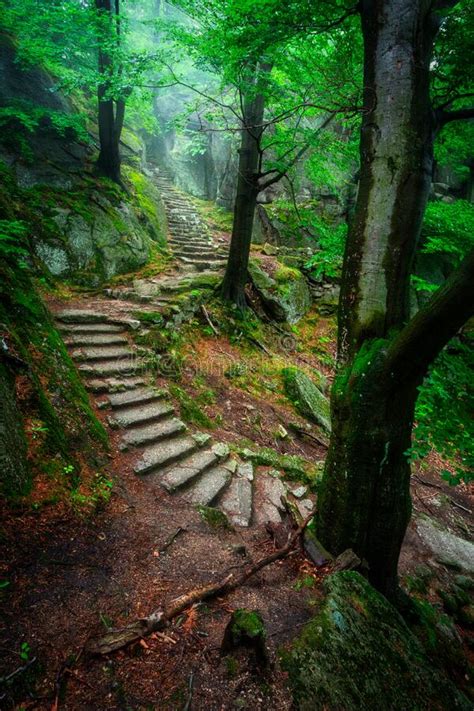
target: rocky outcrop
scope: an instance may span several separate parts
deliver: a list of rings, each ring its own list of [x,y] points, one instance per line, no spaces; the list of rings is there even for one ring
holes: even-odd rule
[[[23,426],[22,418],[17,406],[14,377],[7,366],[0,362],[0,492],[4,498],[13,498],[27,493],[30,483],[30,473],[27,461],[27,449]]]
[[[254,287],[261,299],[263,305],[269,316],[277,321],[293,324],[298,322],[309,310],[311,306],[311,299],[307,283],[303,275],[299,270],[281,265],[275,272],[273,277],[263,270],[256,260],[250,260],[249,267],[249,274]]]
[[[351,711],[362,709],[388,709],[392,710],[415,709],[430,711],[449,709],[467,710],[472,706],[426,655],[422,646],[398,613],[383,596],[376,592],[362,576],[354,572],[341,572],[328,577],[324,584],[325,596],[317,613],[284,657],[284,665],[289,674],[294,693],[296,707],[302,711],[332,709]]]
[[[292,367],[283,369],[282,374],[286,394],[300,414],[318,424],[327,432],[331,431],[329,401],[311,379],[302,371],[297,368]],[[320,385],[324,388],[325,381],[324,377],[320,375]]]

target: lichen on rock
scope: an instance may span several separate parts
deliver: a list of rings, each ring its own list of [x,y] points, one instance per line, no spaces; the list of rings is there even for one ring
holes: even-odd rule
[[[346,571],[329,576],[324,583],[325,597],[318,611],[288,651],[283,654],[284,668],[288,671],[296,705],[300,711],[335,709],[339,711],[353,711],[362,709],[419,710],[470,709],[470,703],[427,657],[420,643],[410,630],[396,609],[358,573]]]
[[[300,413],[320,426],[329,433],[331,429],[329,400],[322,393],[313,381],[302,371],[294,367],[282,369],[282,374],[285,391],[288,397]]]

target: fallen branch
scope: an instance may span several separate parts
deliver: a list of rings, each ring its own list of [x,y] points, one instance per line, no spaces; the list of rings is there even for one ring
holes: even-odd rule
[[[252,576],[266,566],[288,555],[314,515],[314,510],[290,536],[286,545],[276,550],[272,554],[242,568],[240,573],[231,573],[219,581],[192,590],[175,599],[167,606],[157,609],[147,617],[137,620],[128,626],[110,631],[103,636],[96,639],[91,639],[86,648],[89,653],[96,655],[105,655],[127,646],[162,629],[175,617],[192,605],[215,596],[221,596],[227,594],[243,584]]]
[[[179,527],[167,540],[159,550],[159,554],[165,553],[167,549],[171,546],[174,541],[181,533],[186,532],[186,528]]]
[[[214,325],[211,320],[208,312],[204,304],[201,305],[201,310],[208,324],[215,335],[218,336],[220,335],[218,330]]]
[[[330,447],[327,439],[321,437],[307,431],[303,428],[301,428],[297,425],[293,423],[289,423],[289,429],[293,430],[296,433],[301,436],[305,436],[315,441],[320,445],[326,448]]]

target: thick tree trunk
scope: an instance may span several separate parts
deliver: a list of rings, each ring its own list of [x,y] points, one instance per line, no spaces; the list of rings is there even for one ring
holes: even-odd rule
[[[259,190],[260,148],[264,110],[264,98],[263,93],[250,94],[245,97],[242,135],[239,159],[237,193],[234,210],[232,234],[229,255],[221,292],[224,299],[232,302],[243,310],[246,306],[245,288],[254,218]],[[268,71],[264,66],[263,71]]]
[[[409,466],[404,453],[409,449],[418,376],[396,383],[387,370],[389,342],[403,327],[408,317],[409,277],[431,182],[434,127],[429,95],[429,68],[433,41],[437,25],[430,14],[429,0],[363,0],[361,6],[365,54],[365,107],[361,136],[361,178],[355,214],[346,245],[339,316],[338,371],[332,394],[332,435],[318,509],[317,530],[322,543],[335,555],[350,547],[369,564],[369,579],[384,594],[392,598],[397,588],[397,562],[406,527],[410,517]]]

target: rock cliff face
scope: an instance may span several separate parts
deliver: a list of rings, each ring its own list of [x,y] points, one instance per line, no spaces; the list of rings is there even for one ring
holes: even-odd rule
[[[51,116],[72,117],[73,103],[54,90],[54,81],[39,67],[24,68],[15,59],[15,50],[11,41],[3,35],[0,39],[0,107],[6,109],[10,118],[4,118],[0,141],[0,159],[14,177],[23,202],[36,212],[35,231],[32,242],[36,255],[52,274],[79,283],[94,284],[117,274],[134,270],[146,263],[154,243],[165,245],[166,223],[164,208],[158,191],[147,175],[144,166],[144,143],[128,129],[124,131],[122,149],[124,164],[124,180],[128,189],[128,195],[94,175],[94,161],[98,148],[93,133],[78,133],[71,128],[59,132]],[[40,118],[32,130],[27,128],[17,116],[21,107],[27,111],[34,107]]]

